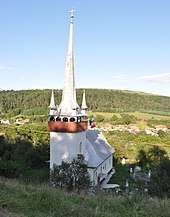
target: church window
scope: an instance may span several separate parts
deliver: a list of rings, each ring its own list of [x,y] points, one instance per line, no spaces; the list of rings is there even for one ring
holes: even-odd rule
[[[57,116],[56,121],[61,121],[61,119],[62,118],[58,117]]]
[[[71,117],[73,118],[70,118],[70,122],[75,122],[75,118]]]
[[[63,120],[63,122],[68,122],[68,118],[66,117],[64,117]]]
[[[55,121],[55,119],[52,115],[52,117],[50,117],[49,121]]]
[[[81,155],[82,149],[82,142],[80,142],[79,147],[79,152]]]

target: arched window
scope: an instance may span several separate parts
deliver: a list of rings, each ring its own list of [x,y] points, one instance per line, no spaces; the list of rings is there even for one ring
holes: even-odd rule
[[[75,122],[75,118],[73,116],[71,119],[70,117],[70,122]]]
[[[58,117],[56,119],[57,123],[59,121],[61,121],[61,119],[62,118]]]
[[[49,120],[50,121],[55,121],[55,119],[52,115]]]
[[[64,117],[63,120],[63,122],[68,122],[68,118],[66,117]]]

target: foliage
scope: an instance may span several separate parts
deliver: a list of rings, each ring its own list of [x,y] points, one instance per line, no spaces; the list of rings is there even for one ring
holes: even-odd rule
[[[105,119],[106,118],[102,115],[96,115],[95,117],[95,121],[98,122],[103,122]]]
[[[166,159],[167,159],[167,154],[165,150],[157,146],[154,146],[150,148],[149,147],[148,151],[144,150],[143,149],[139,150],[137,157],[138,163],[138,165],[145,169],[152,169],[156,167],[160,164],[161,160]]]
[[[162,159],[157,167],[153,173],[151,177],[151,183],[149,185],[150,194],[153,196],[157,196],[162,198],[165,197],[170,198],[170,164],[170,160],[168,159]]]
[[[154,119],[151,119],[147,120],[147,125],[150,127],[154,127],[156,125],[166,125],[169,129],[170,127],[170,120],[168,119],[159,119],[161,120]]]
[[[45,167],[46,167],[46,161],[49,160],[49,140],[46,139],[47,134],[44,131],[44,134],[40,134],[30,131],[29,127],[25,127],[19,128],[21,127],[15,127],[10,130],[6,129],[7,130],[3,129],[5,133],[5,135],[1,135],[0,138],[0,174],[6,177],[20,177],[24,175],[26,171],[26,170],[41,169]]]
[[[157,146],[166,151],[168,156],[170,157],[170,133],[166,133],[166,134],[163,138],[156,136],[148,135],[143,131],[139,132],[141,133],[134,134],[127,131],[121,132],[122,131],[118,131],[114,130],[116,131],[103,132],[103,133],[108,141],[115,149],[115,157],[117,158],[118,162],[122,162],[121,161],[124,156],[127,160],[126,163],[135,163],[138,158],[137,156],[139,151],[141,149],[147,153],[148,149],[152,148],[153,146]]]
[[[79,154],[78,154],[76,159],[75,157],[71,163],[63,162],[62,161],[61,165],[54,165],[52,170],[51,171],[50,175],[51,177],[51,181],[52,185],[58,187],[70,190],[75,190],[79,191],[81,190],[88,189],[90,186],[90,177],[87,168],[87,164],[85,164],[84,157],[83,155]]]
[[[136,123],[137,119],[134,115],[125,114],[121,114],[122,119],[123,123],[124,124],[128,125],[134,123]]]
[[[170,110],[170,98],[165,96],[161,96],[149,94],[142,94],[138,92],[123,91],[119,90],[97,89],[86,89],[86,94],[87,102],[89,109],[93,111],[112,112],[122,112],[147,111],[151,110],[158,114],[161,111],[169,115],[168,111]],[[48,107],[50,100],[51,90],[26,90],[16,91],[10,90],[12,91],[0,91],[0,113],[8,115],[8,118],[14,116],[21,114],[28,116],[33,115],[44,115],[48,114]],[[55,90],[55,100],[58,105],[61,101],[61,96],[62,90]],[[81,105],[83,90],[78,88],[77,93],[78,103]]]

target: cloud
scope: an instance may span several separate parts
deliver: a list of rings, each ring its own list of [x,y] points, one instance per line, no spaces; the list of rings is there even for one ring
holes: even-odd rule
[[[11,71],[15,69],[15,68],[7,66],[0,66],[0,72],[2,72]]]
[[[155,84],[170,84],[170,73],[162,73],[164,74],[151,75],[139,77],[134,80],[137,80],[144,81]]]
[[[114,80],[115,82],[119,82],[119,83],[123,82],[127,82],[126,75],[124,74],[120,74],[112,76],[111,76]]]

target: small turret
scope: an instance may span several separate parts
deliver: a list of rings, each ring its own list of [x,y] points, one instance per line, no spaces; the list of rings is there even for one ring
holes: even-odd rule
[[[85,89],[83,92],[83,96],[81,110],[82,108],[82,114],[86,114],[86,109],[88,108],[86,104]]]
[[[59,106],[55,105],[54,95],[54,91],[52,90],[50,104],[49,106],[50,110],[50,115],[53,115],[57,109],[58,107]]]

